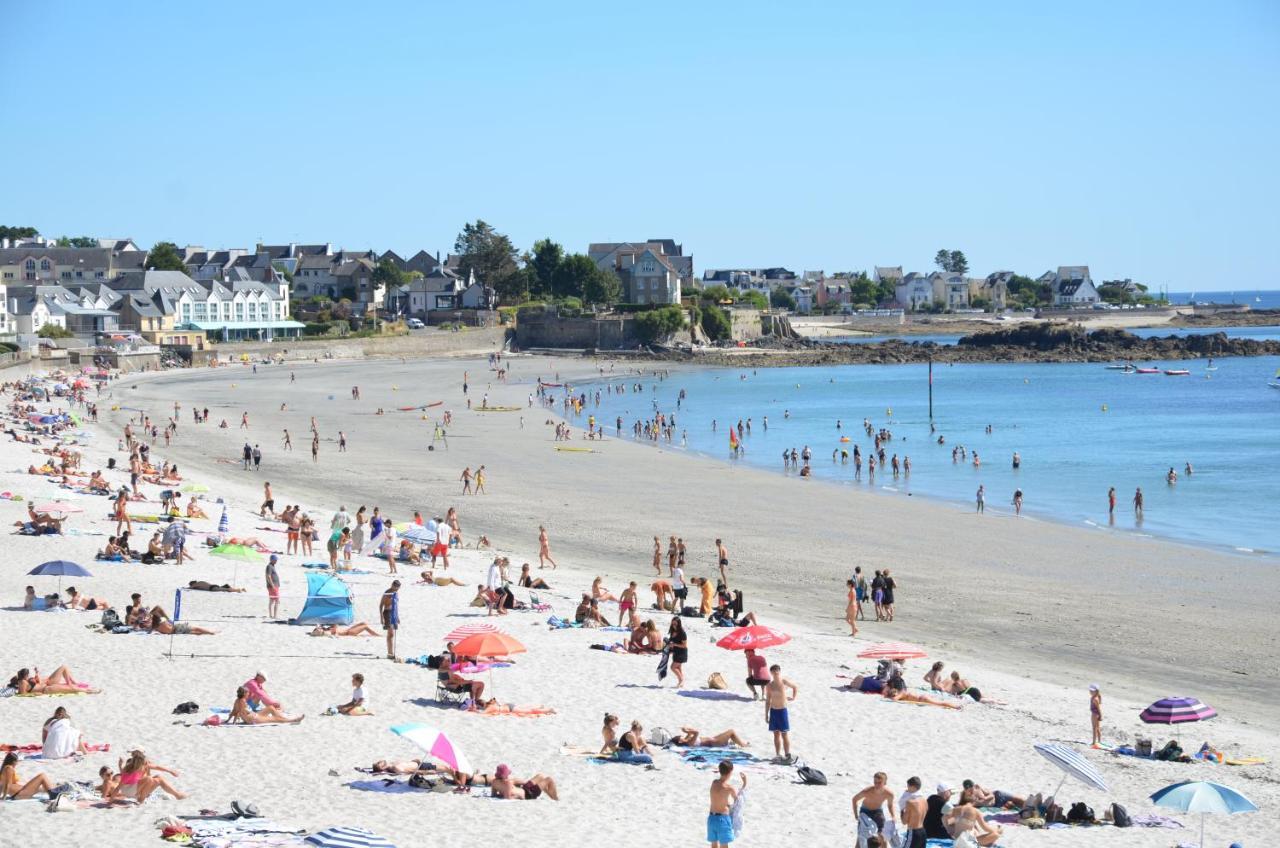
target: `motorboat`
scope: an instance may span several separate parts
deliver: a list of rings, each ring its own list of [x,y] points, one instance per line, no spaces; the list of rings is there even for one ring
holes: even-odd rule
[[[1157,374],[1161,373],[1161,369],[1157,368],[1145,368],[1139,367],[1135,369],[1135,373],[1140,374]]]
[[[1186,369],[1166,369],[1163,373],[1167,376],[1189,376],[1191,372]]]

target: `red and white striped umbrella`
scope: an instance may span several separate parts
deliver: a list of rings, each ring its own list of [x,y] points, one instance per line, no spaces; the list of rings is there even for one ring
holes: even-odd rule
[[[913,659],[927,657],[927,653],[920,647],[906,643],[892,642],[878,644],[861,652],[857,656],[864,659]]]
[[[489,633],[498,631],[498,627],[493,624],[485,622],[477,622],[460,625],[442,638],[444,642],[458,642],[467,637],[480,633]]]

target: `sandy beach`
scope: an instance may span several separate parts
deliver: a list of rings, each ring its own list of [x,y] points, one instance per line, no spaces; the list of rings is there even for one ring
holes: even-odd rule
[[[710,772],[660,750],[653,769],[591,762],[576,750],[599,745],[603,713],[674,731],[687,724],[710,734],[733,727],[765,761],[747,766],[751,785],[742,845],[849,844],[855,829],[848,799],[882,769],[896,793],[916,774],[927,788],[966,779],[1014,793],[1052,792],[1062,774],[1031,749],[1034,742],[1062,742],[1083,753],[1109,782],[1107,794],[1068,780],[1061,797],[1103,810],[1114,799],[1134,814],[1163,813],[1146,796],[1177,779],[1216,780],[1245,792],[1262,812],[1208,822],[1211,844],[1265,843],[1280,796],[1275,765],[1160,764],[1089,749],[1088,684],[1104,691],[1104,739],[1118,745],[1140,735],[1171,737],[1138,721],[1141,708],[1166,695],[1195,695],[1220,710],[1220,717],[1179,733],[1188,751],[1208,740],[1231,757],[1275,758],[1280,641],[1274,623],[1277,563],[1111,532],[989,515],[938,502],[857,492],[617,439],[581,441],[585,420],[569,419],[578,451],[559,451],[552,432],[559,413],[528,404],[538,377],[559,383],[591,378],[610,365],[582,359],[513,357],[507,383],[498,382],[483,358],[360,361],[169,372],[113,382],[98,400],[103,415],[82,446],[87,470],[122,464],[107,480],[128,483],[127,454],[116,450],[123,424],[141,409],[160,422],[181,404],[176,439],[151,450],[228,505],[231,532],[284,550],[283,525],[256,517],[264,480],[272,482],[277,504],[301,503],[323,529],[338,506],[374,508],[398,522],[456,507],[467,544],[483,533],[515,566],[538,559],[538,525],[546,525],[559,569],[539,572],[554,588],[538,594],[553,610],[511,612],[499,624],[528,647],[513,666],[480,676],[502,702],[555,709],[543,717],[480,716],[436,704],[434,671],[387,661],[381,638],[310,639],[303,628],[267,622],[262,567],[213,559],[193,543],[196,561],[182,566],[94,563],[113,526],[105,497],[80,497],[66,536],[12,538],[0,593],[6,608],[21,606],[24,585],[51,592],[53,579],[25,576],[47,558],[74,559],[95,575],[63,581],[122,608],[133,591],[169,609],[175,588],[194,579],[243,585],[245,594],[186,595],[182,618],[219,631],[216,636],[107,635],[91,630],[96,613],[2,610],[5,668],[68,666],[102,694],[0,700],[0,743],[31,743],[55,706],[66,706],[87,741],[112,746],[79,762],[23,761],[18,772],[85,781],[136,746],[175,771],[186,801],[151,799],[141,809],[83,810],[75,817],[52,816],[30,801],[5,807],[13,829],[44,845],[73,844],[88,827],[104,845],[135,845],[159,838],[154,820],[250,800],[275,821],[309,828],[365,826],[404,846],[454,838],[464,842],[702,844]],[[729,579],[761,621],[793,635],[791,643],[765,652],[800,689],[792,711],[793,749],[831,779],[826,788],[797,785],[794,769],[774,764],[762,707],[746,693],[744,658],[712,644],[725,632],[691,618],[686,689],[656,679],[656,658],[589,650],[627,634],[547,628],[547,615],[569,616],[596,575],[616,594],[635,579],[643,608],[652,603],[651,537],[675,535],[689,545],[687,576],[715,576],[715,538],[730,548]],[[447,732],[481,771],[508,762],[519,777],[541,772],[557,779],[561,800],[520,803],[413,791],[391,792],[354,769],[379,759],[414,757],[416,749],[387,730],[401,722],[424,722]],[[919,643],[930,657],[907,664],[910,686],[939,658],[1005,706],[966,702],[958,712],[843,691],[841,677],[874,670],[857,652],[881,640]],[[450,628],[487,617],[468,605],[494,554],[464,547],[450,571],[468,586],[402,588],[401,656],[435,653]],[[1167,845],[1194,840],[1198,819],[1174,816],[1190,829],[1006,828],[1000,845]],[[260,670],[287,712],[307,714],[301,726],[210,728],[196,726],[210,707],[230,707],[236,686]],[[899,586],[894,623],[865,622],[854,640],[844,622],[845,582],[855,566],[892,569]],[[0,489],[43,500],[60,494],[55,484],[27,474],[32,445],[0,444]],[[376,623],[376,599],[389,583],[385,562],[365,557],[351,584],[358,619]],[[296,614],[305,596],[304,562],[325,559],[322,542],[313,557],[282,556],[283,616]],[[374,717],[320,716],[349,695],[351,673],[364,673]],[[485,465],[487,494],[461,497],[460,472]],[[262,446],[261,469],[243,471],[238,456],[246,439]],[[468,411],[461,387],[465,370],[472,400],[513,411]],[[431,438],[441,411],[452,410],[447,445]],[[25,503],[0,502],[0,515],[11,523],[25,515]],[[322,436],[318,463],[308,451],[311,416]],[[210,519],[192,521],[193,539],[217,526],[215,507]],[[718,670],[733,697],[702,688]],[[170,714],[188,699],[202,708],[194,717]],[[194,406],[208,407],[210,423],[192,424]],[[292,433],[294,451],[281,450],[282,429]],[[664,632],[670,616],[650,612]]]

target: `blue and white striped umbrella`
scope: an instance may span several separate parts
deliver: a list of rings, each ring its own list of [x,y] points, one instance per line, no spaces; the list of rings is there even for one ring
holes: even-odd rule
[[[1093,764],[1072,748],[1056,743],[1038,743],[1034,745],[1035,750],[1065,772],[1063,779],[1054,795],[1056,797],[1067,776],[1074,777],[1087,785],[1100,791],[1107,792],[1108,788],[1104,780]]]
[[[1150,796],[1152,802],[1159,806],[1183,812],[1201,812],[1200,846],[1204,846],[1205,813],[1220,813],[1231,814],[1257,811],[1257,806],[1232,788],[1217,783],[1198,781],[1187,781],[1167,786]]]
[[[320,848],[395,848],[394,844],[382,837],[362,828],[350,827],[333,827],[305,837],[305,841]]]
[[[218,525],[218,532],[221,534],[226,534],[229,530],[228,512],[226,506],[224,505]]]
[[[415,544],[422,546],[433,544],[436,537],[434,531],[429,531],[425,526],[413,524],[400,533],[402,539],[407,539]]]

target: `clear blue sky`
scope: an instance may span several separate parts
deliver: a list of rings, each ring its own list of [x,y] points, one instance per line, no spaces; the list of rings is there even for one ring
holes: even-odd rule
[[[683,242],[698,268],[769,265],[832,271],[891,264],[926,271],[939,247],[964,249],[975,273],[1007,268],[1034,275],[1059,264],[1089,264],[1096,278],[1128,277],[1175,289],[1280,288],[1275,257],[1280,226],[1280,2],[1265,0],[1214,3],[910,3],[612,3],[240,2],[152,4],[0,0],[0,74],[7,96],[0,223],[36,225],[43,233],[130,236],[138,240],[252,247],[254,242],[325,241],[349,248],[448,251],[463,222],[482,216],[524,248],[546,235],[580,251],[591,241],[671,237]]]

